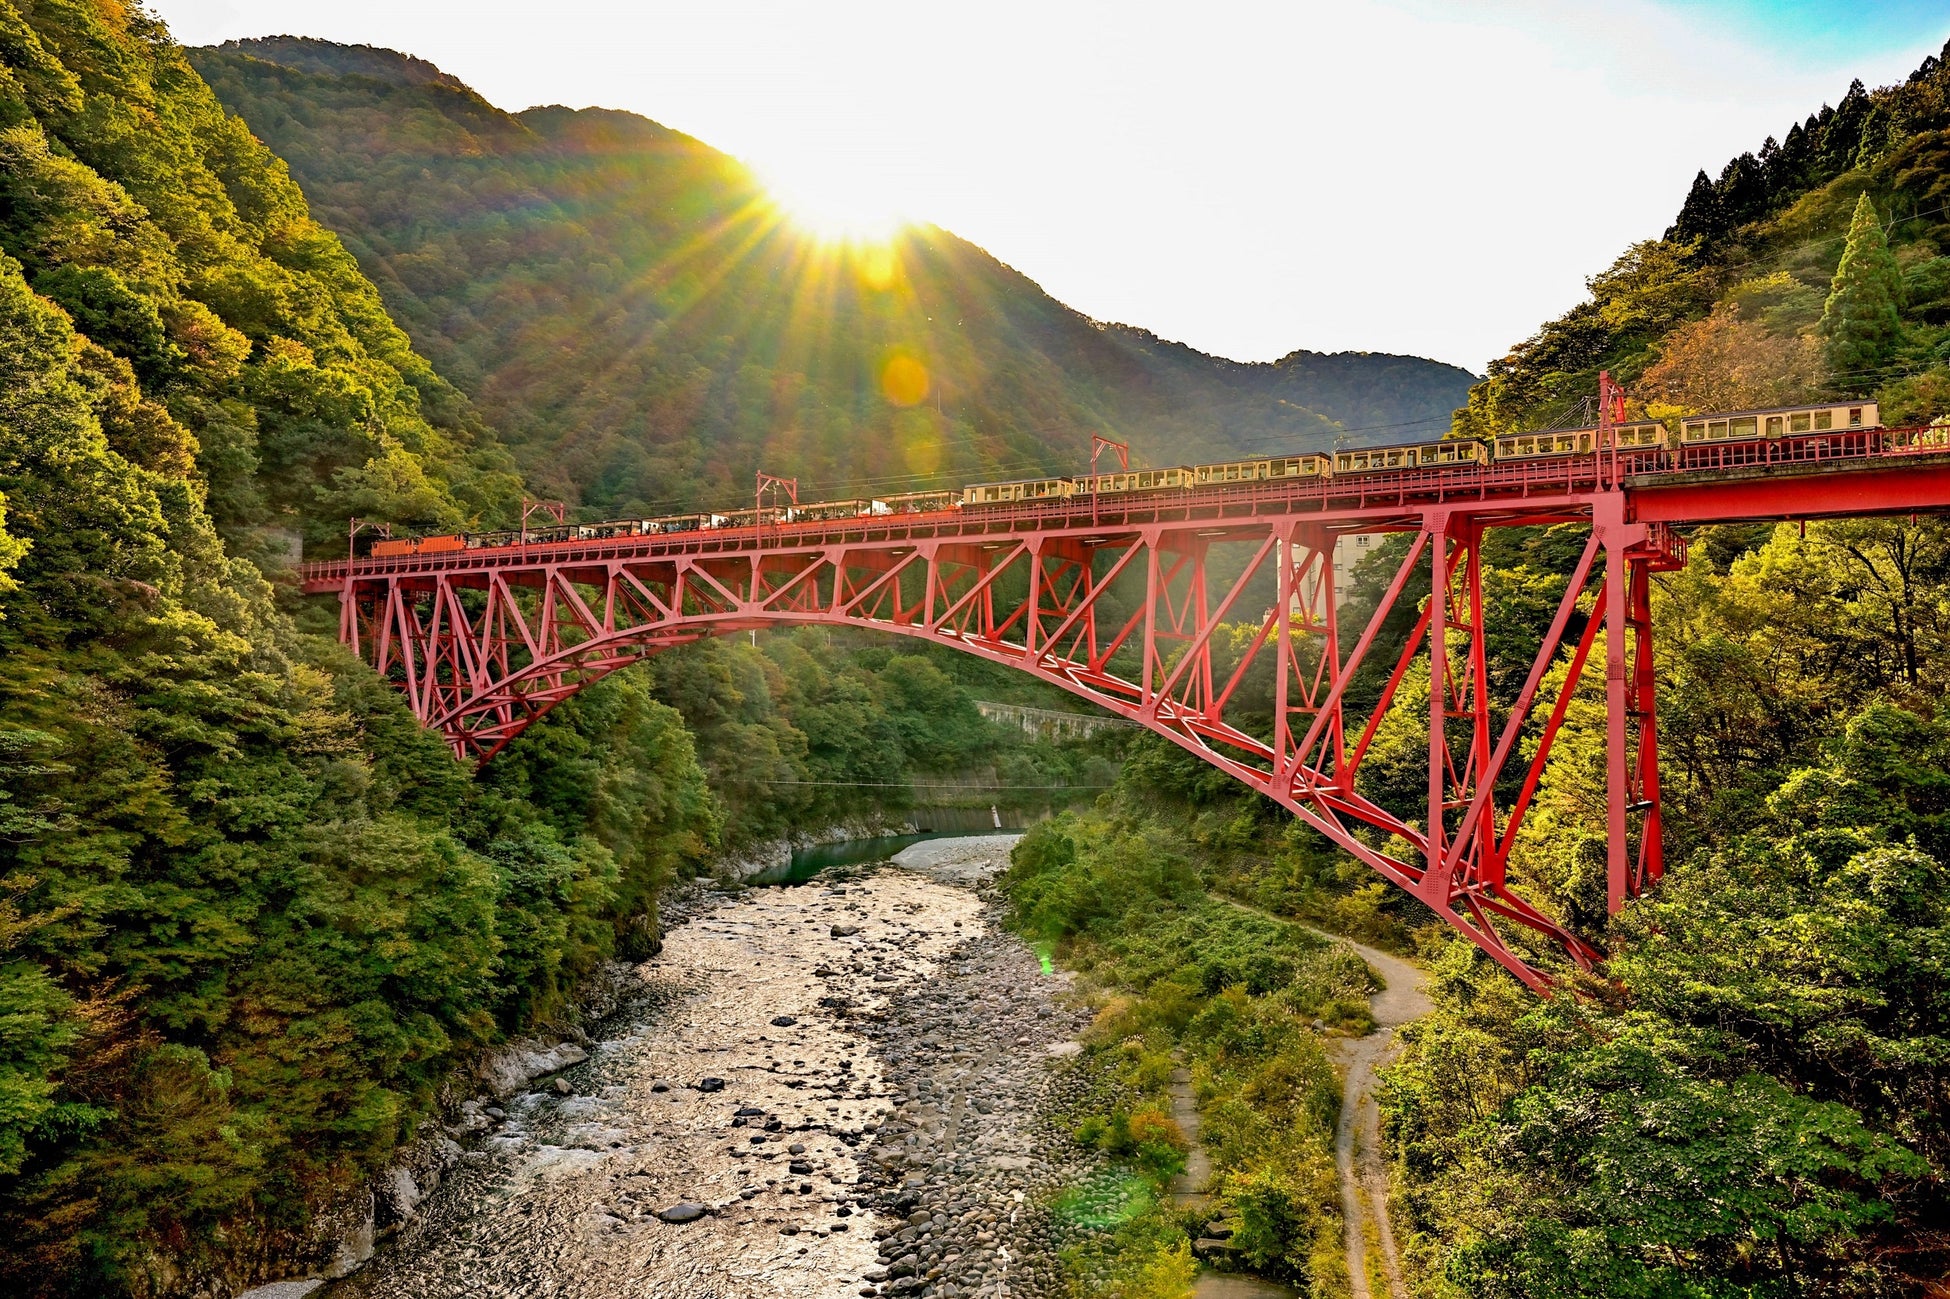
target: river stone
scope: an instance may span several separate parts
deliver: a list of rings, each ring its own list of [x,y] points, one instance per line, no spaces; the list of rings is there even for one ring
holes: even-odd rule
[[[699,1080],[696,1089],[701,1093],[712,1093],[721,1092],[727,1085],[725,1079],[714,1077],[706,1077]]]
[[[781,1015],[773,1017],[770,1021],[771,1025],[777,1027],[794,1027],[797,1023],[796,1017],[789,1015]]]
[[[842,938],[854,936],[862,932],[859,925],[833,924],[830,930],[830,935],[835,938]]]
[[[795,1159],[788,1163],[788,1173],[803,1176],[810,1175],[813,1171],[813,1166],[809,1161]]]
[[[706,1216],[707,1210],[703,1204],[690,1201],[683,1201],[659,1211],[655,1215],[663,1222],[674,1224],[685,1224],[696,1221]]]

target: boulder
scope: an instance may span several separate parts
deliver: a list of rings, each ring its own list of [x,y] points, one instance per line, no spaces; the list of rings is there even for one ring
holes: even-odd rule
[[[697,1221],[705,1216],[708,1211],[705,1205],[691,1201],[683,1201],[658,1211],[655,1216],[664,1222],[674,1224],[685,1224]]]
[[[505,1099],[524,1089],[535,1080],[582,1062],[588,1058],[588,1053],[578,1045],[568,1042],[545,1045],[536,1039],[525,1039],[510,1044],[489,1054],[481,1063],[479,1071],[483,1084],[497,1099]]]

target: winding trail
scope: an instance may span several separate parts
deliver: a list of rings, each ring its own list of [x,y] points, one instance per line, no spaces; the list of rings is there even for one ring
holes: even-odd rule
[[[1380,1272],[1390,1299],[1403,1299],[1406,1291],[1387,1205],[1387,1168],[1381,1150],[1378,1106],[1373,1094],[1374,1073],[1391,1059],[1396,1051],[1395,1029],[1429,1013],[1434,1005],[1425,992],[1426,972],[1405,959],[1232,898],[1223,899],[1231,905],[1279,923],[1296,925],[1330,942],[1346,943],[1380,976],[1385,988],[1369,997],[1376,1030],[1365,1037],[1337,1039],[1330,1052],[1343,1071],[1343,1096],[1336,1138],[1336,1156],[1345,1226],[1345,1246],[1352,1299],[1376,1299],[1369,1254],[1370,1244],[1379,1252]],[[1232,1292],[1205,1288],[1207,1274],[1201,1277],[1198,1299],[1217,1299]],[[1193,1127],[1189,1131],[1194,1143],[1193,1160],[1204,1158]],[[1204,1182],[1184,1179],[1190,1189],[1203,1190]],[[1178,1079],[1174,1078],[1174,1102],[1178,1101]],[[1189,1079],[1183,1088],[1189,1104]]]
[[[1381,1149],[1378,1105],[1373,1094],[1374,1072],[1392,1058],[1397,1047],[1395,1029],[1430,1012],[1432,1003],[1424,990],[1426,973],[1406,960],[1338,936],[1322,933],[1323,937],[1348,943],[1381,977],[1387,986],[1369,999],[1377,1029],[1367,1037],[1340,1039],[1334,1053],[1344,1072],[1344,1090],[1336,1142],[1336,1159],[1340,1177],[1351,1292],[1355,1299],[1375,1299],[1369,1255],[1370,1243],[1379,1249],[1382,1272],[1390,1299],[1400,1299],[1406,1292],[1387,1206],[1387,1170]]]

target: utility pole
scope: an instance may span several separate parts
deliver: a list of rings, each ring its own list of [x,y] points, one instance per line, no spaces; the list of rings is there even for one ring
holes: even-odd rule
[[[528,522],[531,516],[537,513],[546,514],[560,524],[566,522],[566,507],[563,502],[553,501],[533,500],[525,496],[523,497],[520,530],[520,544],[525,547],[527,543]]]
[[[797,505],[798,480],[769,474],[762,470],[757,470],[755,480],[754,511],[763,509],[767,492],[771,491],[775,503],[782,495],[790,505]]]
[[[354,544],[357,536],[363,531],[372,531],[389,540],[392,536],[391,523],[368,520],[352,516],[348,522],[348,567],[355,559]]]
[[[1619,461],[1616,443],[1616,426],[1624,421],[1625,401],[1623,389],[1615,383],[1607,370],[1602,370],[1599,377],[1598,446],[1609,467],[1610,486],[1617,488],[1619,481]]]

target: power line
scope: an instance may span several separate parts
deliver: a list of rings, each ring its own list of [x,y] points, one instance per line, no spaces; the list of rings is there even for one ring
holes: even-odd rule
[[[1108,784],[1082,785],[991,785],[981,786],[947,783],[825,781],[785,780],[757,778],[745,783],[762,784],[776,786],[802,786],[868,788],[935,789],[978,793],[1018,790],[1102,790],[1116,787]]]

